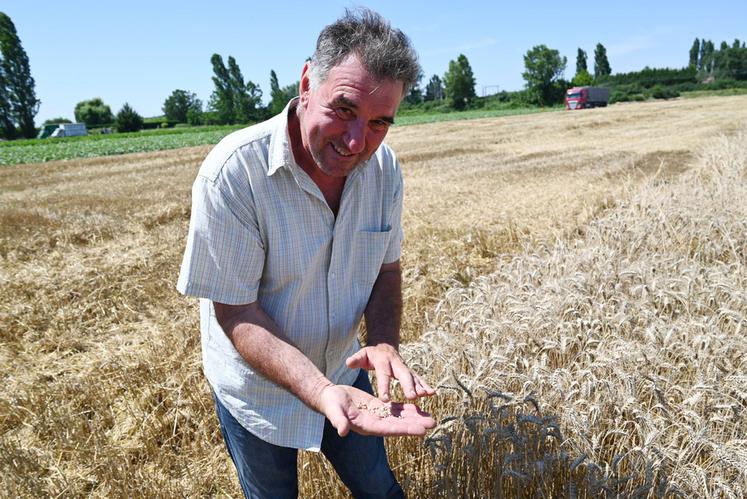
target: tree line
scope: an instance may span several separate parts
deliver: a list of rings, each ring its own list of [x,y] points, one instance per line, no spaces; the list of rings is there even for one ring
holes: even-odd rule
[[[266,106],[261,105],[262,91],[258,84],[244,78],[238,64],[233,56],[228,56],[226,65],[219,54],[213,54],[210,60],[212,67],[214,88],[206,109],[194,93],[181,89],[174,90],[164,101],[162,109],[167,124],[185,123],[193,125],[208,124],[241,124],[259,121],[282,110],[286,103],[297,94],[298,83],[280,87],[275,70],[270,71],[270,103]],[[33,138],[37,133],[34,120],[41,103],[35,93],[35,82],[31,74],[29,60],[10,17],[0,11],[0,139]],[[145,119],[126,102],[115,115],[99,96],[76,103],[74,110],[75,120],[96,128],[112,127],[121,132],[138,131],[146,125]],[[70,119],[59,117],[46,120],[44,124],[70,123]]]
[[[611,102],[677,97],[680,92],[702,89],[747,88],[747,48],[744,42],[736,39],[730,44],[724,41],[717,49],[710,40],[696,38],[690,50],[688,66],[678,69],[645,67],[639,71],[613,74],[605,46],[598,42],[594,50],[593,73],[590,69],[587,52],[578,47],[574,77],[569,82],[563,78],[569,61],[557,51],[542,44],[532,47],[524,56],[525,71],[521,74],[526,82],[524,90],[513,92],[499,92],[492,100],[502,104],[514,106],[544,106],[562,103],[567,89],[576,86],[600,85],[612,89]],[[449,68],[442,79],[433,74],[424,91],[413,91],[405,100],[409,105],[428,109],[431,100],[443,102],[441,109],[458,109],[490,105],[491,98],[477,99],[474,89],[474,80],[468,60],[463,54],[449,64]]]
[[[702,89],[715,90],[731,88],[747,88],[747,46],[737,38],[730,44],[724,41],[717,50],[712,41],[696,38],[690,48],[687,66],[680,68],[655,68],[645,67],[639,71],[612,74],[600,79],[599,84],[612,88],[611,101],[642,100],[650,98],[673,98],[684,92]]]
[[[715,48],[714,43],[710,40],[695,38],[689,53],[689,67],[694,69],[701,78],[723,78],[737,80],[747,80],[747,45],[738,39],[734,40],[730,46],[725,40],[721,42],[719,49]]]
[[[290,100],[298,95],[298,82],[281,87],[274,69],[270,71],[270,101],[266,107],[261,104],[263,93],[259,85],[249,80],[245,81],[238,64],[233,56],[228,56],[226,67],[220,54],[212,54],[211,61],[214,75],[212,77],[214,88],[205,111],[202,104],[195,94],[181,89],[174,90],[164,103],[162,110],[165,118],[168,122],[187,123],[192,125],[209,124],[240,124],[260,121],[281,111]]]
[[[165,99],[162,109],[167,126],[176,123],[199,124],[240,124],[257,122],[281,111],[288,101],[298,94],[298,82],[281,87],[274,69],[270,71],[270,102],[266,107],[261,104],[263,94],[259,85],[244,78],[236,59],[229,55],[225,64],[221,55],[213,54],[210,60],[212,67],[214,88],[206,107],[193,92],[177,88]],[[30,74],[28,61],[9,16],[0,14],[0,40],[3,56],[0,74],[0,123],[2,136],[6,138],[33,137],[35,133],[33,118],[38,110],[39,102],[34,93],[34,81]],[[456,110],[471,108],[477,99],[474,73],[466,56],[462,54],[450,62],[444,76],[433,75],[423,89],[419,87],[423,74],[404,100],[405,105],[416,106],[423,103],[432,103]],[[567,84],[562,78],[567,61],[557,51],[539,44],[525,54],[526,103],[544,105],[554,102],[562,95]],[[115,116],[100,97],[76,103],[74,112],[75,120],[93,127],[113,126],[120,132],[140,130],[146,121],[126,102]],[[599,43],[595,52],[595,77],[611,73],[604,46]],[[586,53],[579,49],[575,82],[582,84],[591,78],[586,68]],[[55,118],[44,123],[70,122],[63,118]]]
[[[562,78],[567,66],[567,58],[560,55],[559,51],[549,48],[545,45],[534,46],[524,56],[525,70],[522,75],[526,83],[524,92],[514,92],[510,96],[506,91],[500,94],[504,100],[514,100],[522,105],[550,105],[563,100],[566,89],[572,85],[591,85],[595,79],[611,74],[611,70],[604,45],[598,43],[594,53],[594,77],[589,73],[587,65],[587,53],[579,47],[576,65],[576,74],[570,83]],[[470,64],[465,54],[460,54],[456,59],[449,62],[448,69],[442,78],[434,74],[423,90],[416,87],[406,96],[405,103],[410,106],[418,106],[439,101],[443,103],[443,107],[459,110],[474,106],[477,99],[474,75]]]
[[[213,71],[212,79],[214,88],[206,107],[195,93],[182,89],[175,89],[165,100],[162,106],[163,118],[160,122],[153,124],[170,126],[174,124],[208,125],[244,124],[260,121],[281,111],[290,99],[296,96],[298,91],[298,82],[281,87],[274,69],[270,73],[270,92],[271,100],[267,106],[263,106],[261,101],[263,93],[259,85],[249,80],[245,80],[236,59],[232,56],[228,56],[226,64],[220,54],[212,54],[210,61]],[[118,131],[132,131],[145,127],[144,119],[126,104],[126,126],[123,127],[122,111],[115,116],[109,107],[99,97],[77,103],[74,114],[76,121],[95,127],[114,125]],[[70,121],[62,117],[47,121],[57,123]]]

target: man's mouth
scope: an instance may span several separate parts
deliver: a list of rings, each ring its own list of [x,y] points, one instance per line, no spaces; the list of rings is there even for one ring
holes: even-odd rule
[[[331,145],[335,152],[340,155],[344,157],[350,157],[354,155],[355,154],[349,153],[345,153],[341,150],[333,143],[330,142]]]

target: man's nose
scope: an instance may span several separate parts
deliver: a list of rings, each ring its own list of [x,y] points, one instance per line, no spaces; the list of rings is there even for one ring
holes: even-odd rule
[[[348,125],[344,139],[345,145],[350,153],[357,154],[363,151],[365,147],[365,138],[366,130],[365,123],[360,120],[351,120]]]

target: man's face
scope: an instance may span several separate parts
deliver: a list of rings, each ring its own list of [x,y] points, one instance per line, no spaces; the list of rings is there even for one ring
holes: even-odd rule
[[[375,81],[355,56],[351,56],[330,70],[326,79],[314,91],[309,87],[308,63],[303,72],[299,105],[303,108],[300,118],[301,135],[305,156],[310,156],[315,164],[324,174],[334,177],[345,177],[357,166],[371,157],[383,140],[393,121],[403,93],[403,82],[389,80]]]

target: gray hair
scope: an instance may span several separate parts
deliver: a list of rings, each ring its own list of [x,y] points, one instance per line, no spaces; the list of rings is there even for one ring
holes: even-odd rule
[[[359,8],[354,10],[346,9],[345,15],[332,24],[325,27],[318,37],[316,50],[312,58],[309,73],[311,87],[316,88],[325,81],[331,69],[345,60],[350,54],[355,54],[373,78],[380,81],[385,80],[403,81],[404,87],[403,95],[417,84],[421,71],[417,55],[408,38],[401,30],[392,28],[387,20],[377,13],[367,8]]]

